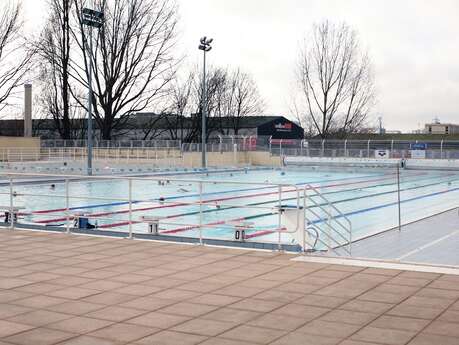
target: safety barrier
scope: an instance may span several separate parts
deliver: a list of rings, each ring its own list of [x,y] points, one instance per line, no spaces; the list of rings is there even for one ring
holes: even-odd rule
[[[23,226],[40,226],[60,229],[68,233],[79,230],[95,229],[108,232],[114,230],[131,238],[148,233],[153,235],[196,237],[199,243],[204,243],[205,239],[222,238],[217,234],[225,232],[226,239],[236,242],[267,242],[275,244],[280,249],[294,237],[297,232],[306,231],[300,226],[303,215],[301,190],[299,186],[287,184],[259,183],[212,180],[186,179],[174,177],[117,177],[97,176],[91,177],[91,183],[118,183],[116,188],[126,187],[122,195],[111,196],[105,195],[83,195],[72,191],[72,185],[81,183],[81,176],[74,175],[32,174],[6,174],[7,189],[0,193],[9,197],[10,205],[3,210],[14,216],[8,218],[8,226],[13,229],[17,224]],[[149,185],[158,186],[157,191],[162,188],[183,186],[178,191],[182,194],[149,199],[135,197],[135,189],[141,193]],[[35,198],[61,200],[60,208],[35,210],[27,202]],[[289,227],[284,226],[282,217],[283,203],[284,199],[289,199],[296,211],[295,220]],[[34,189],[15,190],[24,182],[32,184],[37,183],[46,184],[54,191],[46,193],[38,192]],[[210,213],[223,214],[230,210],[243,210],[249,215],[236,217],[224,216],[216,221],[204,216]],[[258,225],[254,220],[277,215],[277,221],[268,225]],[[94,212],[99,207],[112,208],[108,211]],[[269,199],[261,201],[256,199],[260,197]],[[75,205],[83,201],[85,205]]]

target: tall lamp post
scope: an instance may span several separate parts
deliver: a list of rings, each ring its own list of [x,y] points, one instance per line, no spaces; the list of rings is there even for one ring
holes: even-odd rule
[[[89,51],[89,62],[88,85],[88,104],[87,127],[87,175],[92,175],[92,162],[93,140],[92,108],[92,97],[93,93],[92,86],[92,78],[93,62],[92,58],[93,52],[93,48],[92,29],[94,28],[98,29],[102,27],[104,19],[104,13],[87,8],[82,8],[82,24],[88,27],[89,35],[89,48],[87,40],[85,43]]]
[[[208,38],[205,36],[200,39],[199,50],[203,50],[203,75],[201,105],[202,130],[201,146],[202,156],[202,168],[206,168],[207,165],[206,160],[206,129],[207,107],[207,99],[206,76],[206,53],[212,49],[211,44],[214,40],[212,38]]]

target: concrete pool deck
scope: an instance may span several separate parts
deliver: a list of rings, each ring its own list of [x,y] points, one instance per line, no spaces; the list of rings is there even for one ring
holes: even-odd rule
[[[358,345],[384,344],[389,345],[459,345],[459,275],[429,273],[322,263],[293,261],[294,255],[272,252],[210,247],[157,242],[17,230],[0,229],[0,345],[124,345],[198,344],[209,345],[261,344],[286,345],[319,345],[323,344]]]

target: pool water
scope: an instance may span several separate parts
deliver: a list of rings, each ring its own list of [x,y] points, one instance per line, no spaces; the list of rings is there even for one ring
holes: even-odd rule
[[[205,238],[234,239],[235,226],[243,224],[251,228],[248,232],[255,234],[251,241],[264,242],[277,242],[278,234],[270,231],[283,226],[275,209],[278,204],[293,206],[297,204],[296,187],[303,193],[304,185],[309,184],[315,187],[345,215],[351,220],[354,239],[370,235],[398,225],[397,178],[395,169],[357,169],[287,168],[283,170],[270,169],[250,171],[228,172],[210,175],[166,177],[160,184],[155,180],[132,180],[132,230],[137,233],[148,233],[148,225],[142,217],[160,217],[160,233],[178,236],[197,237],[201,234]],[[402,224],[408,223],[458,206],[459,194],[459,173],[440,171],[401,171],[400,188]],[[89,214],[92,223],[97,222],[98,229],[127,232],[129,221],[128,202],[129,184],[128,180],[105,179],[101,180],[84,180],[72,181],[69,185],[71,214],[83,213]],[[38,184],[15,185],[14,190],[17,194],[13,204],[26,208],[19,222],[36,224],[66,226],[65,204],[65,185],[62,181]],[[9,205],[9,187],[4,185],[0,187],[0,205]],[[284,183],[280,199],[278,186],[239,184],[239,182],[250,183]],[[283,243],[292,243],[292,237],[288,234],[282,234],[281,239]],[[315,223],[326,223],[326,219],[314,218]],[[202,188],[202,209],[197,203],[200,199],[200,188]],[[203,180],[202,184],[194,181],[186,183],[186,179]],[[51,183],[55,184],[54,188],[49,187]]]

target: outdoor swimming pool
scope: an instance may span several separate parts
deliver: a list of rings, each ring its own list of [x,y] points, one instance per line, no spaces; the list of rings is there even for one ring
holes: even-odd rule
[[[145,217],[159,219],[159,232],[164,235],[226,239],[234,239],[235,227],[242,226],[249,228],[247,241],[266,242],[275,242],[279,239],[276,231],[284,226],[276,210],[278,204],[296,206],[298,193],[302,196],[305,185],[314,186],[352,222],[352,238],[356,239],[398,226],[398,201],[397,174],[395,169],[355,168],[346,169],[309,167],[291,168],[281,169],[242,169],[209,174],[169,175],[151,180],[147,178],[128,180],[110,178],[89,180],[85,179],[71,180],[68,185],[69,197],[68,204],[71,217],[83,212],[99,230],[128,232],[130,222],[133,233],[147,233],[149,228]],[[459,173],[448,171],[420,171],[400,170],[401,221],[405,224],[459,206]],[[63,180],[57,180],[37,183],[28,180],[26,184],[14,184],[14,206],[22,208],[18,222],[46,226],[66,226],[66,185]],[[0,187],[0,205],[9,205],[10,200],[8,183]],[[326,216],[319,212],[324,217],[314,217],[313,222],[326,226]],[[292,243],[291,234],[283,233],[280,238],[283,243]],[[132,194],[131,213],[128,198],[130,189]],[[279,187],[272,184],[284,184],[279,195]]]

